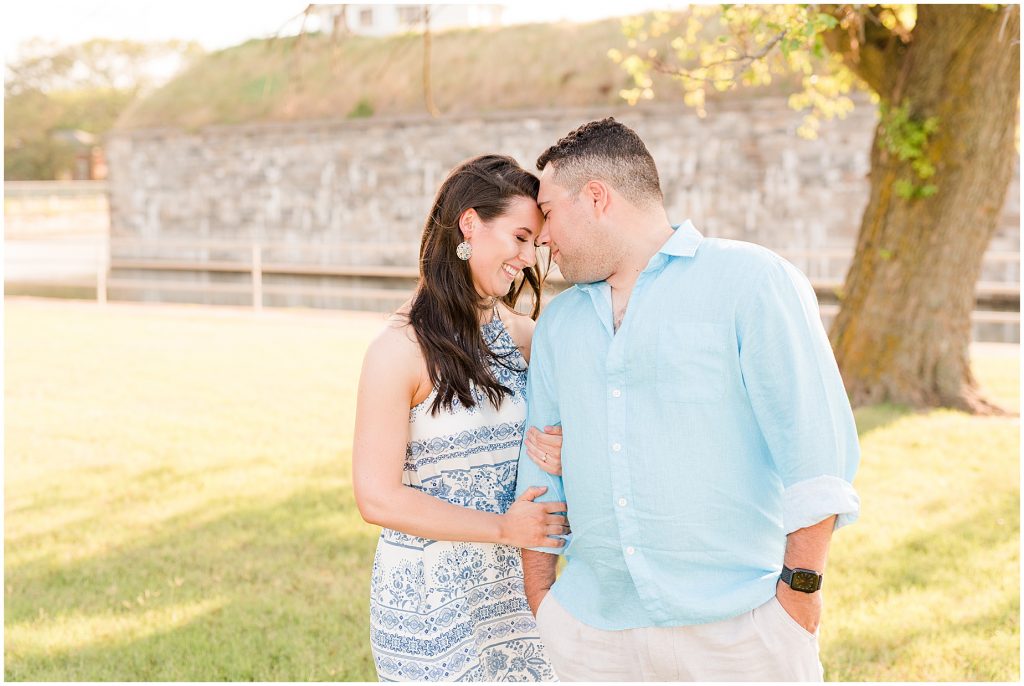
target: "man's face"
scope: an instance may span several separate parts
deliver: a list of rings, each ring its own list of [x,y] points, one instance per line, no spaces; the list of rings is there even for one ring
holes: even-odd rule
[[[604,280],[614,271],[615,252],[612,238],[605,227],[601,226],[586,196],[585,189],[574,195],[555,181],[553,165],[548,165],[541,174],[538,201],[544,220],[537,244],[549,246],[553,260],[558,266],[564,278],[573,283],[589,283]]]

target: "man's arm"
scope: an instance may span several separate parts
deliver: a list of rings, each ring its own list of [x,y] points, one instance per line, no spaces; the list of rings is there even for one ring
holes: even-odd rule
[[[814,292],[806,278],[790,264],[780,260],[768,265],[737,312],[741,370],[753,410],[783,487],[783,526],[787,536],[784,565],[824,572],[832,531],[857,519],[860,501],[851,483],[859,461],[859,446],[852,411],[821,320]],[[777,585],[779,602],[795,620],[812,632],[818,627],[822,605],[821,593],[804,594],[781,583]]]
[[[554,362],[551,349],[547,341],[550,310],[538,322],[531,343],[531,351],[527,385],[528,410],[526,427],[538,427],[542,432],[544,426],[559,424],[561,419],[558,404],[557,386],[552,367]],[[522,549],[525,590],[531,609],[535,614],[544,596],[554,583],[557,557],[565,549],[557,547]],[[537,501],[565,501],[562,478],[542,471],[528,456],[525,440],[521,446],[517,476],[517,497],[532,486],[547,486],[549,490]]]
[[[556,578],[557,555],[528,549],[522,549],[525,593],[532,612],[536,615],[540,605]]]
[[[802,568],[824,573],[831,537],[835,527],[836,517],[832,516],[814,525],[796,530],[788,535],[784,564],[791,569]],[[794,590],[780,580],[777,585],[777,594],[781,605],[795,620],[812,634],[817,630],[823,608],[823,600],[821,591],[809,594]]]

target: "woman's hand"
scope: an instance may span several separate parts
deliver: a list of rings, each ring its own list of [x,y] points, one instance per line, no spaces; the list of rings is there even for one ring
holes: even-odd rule
[[[554,513],[566,511],[566,502],[551,502],[535,503],[534,499],[546,492],[547,487],[534,487],[530,488],[510,506],[507,512],[502,516],[500,538],[499,542],[523,548],[536,547],[560,547],[565,545],[564,539],[548,537],[571,533],[566,516]]]
[[[546,426],[543,433],[532,426],[527,430],[525,440],[528,455],[541,470],[556,476],[561,476],[562,472],[561,464],[562,430],[560,426]]]

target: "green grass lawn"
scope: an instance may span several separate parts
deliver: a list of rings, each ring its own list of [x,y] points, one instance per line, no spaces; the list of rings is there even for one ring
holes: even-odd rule
[[[210,308],[125,306],[7,299],[5,348],[5,675],[8,680],[375,680],[367,639],[368,578],[377,530],[361,521],[350,494],[350,448],[356,385],[362,353],[381,320],[373,315],[302,312],[250,313]],[[822,654],[829,680],[1017,680],[1019,676],[1019,419],[976,418],[953,412],[912,413],[884,406],[858,411],[864,455],[856,483],[862,499],[861,521],[835,535],[827,575]],[[980,381],[1008,408],[1019,409],[1019,361],[1016,350],[994,347],[980,351],[974,364]]]

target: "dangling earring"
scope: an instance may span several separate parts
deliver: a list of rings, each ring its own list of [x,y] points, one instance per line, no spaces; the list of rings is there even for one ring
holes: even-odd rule
[[[456,251],[458,258],[464,261],[468,261],[472,254],[472,248],[471,244],[467,241],[462,241],[457,247]]]

